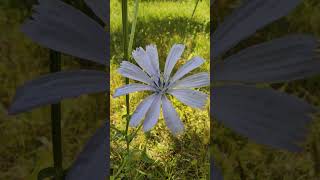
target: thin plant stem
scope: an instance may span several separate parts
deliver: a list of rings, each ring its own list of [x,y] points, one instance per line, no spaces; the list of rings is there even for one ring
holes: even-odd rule
[[[131,53],[132,51],[133,42],[134,38],[135,32],[137,21],[138,14],[139,8],[139,0],[135,0],[134,14],[134,18],[132,24],[130,35],[129,46],[128,53]]]
[[[198,6],[200,0],[197,0],[197,1],[192,13],[191,19],[193,19],[195,12]]]
[[[129,62],[128,51],[128,5],[127,0],[122,0],[122,22],[123,36],[122,43],[123,41],[123,46],[124,60],[128,60]],[[129,126],[130,113],[129,98],[129,94],[127,94],[126,97],[126,128],[125,132],[127,145],[127,152],[129,152],[128,130]],[[129,84],[129,80],[127,77],[125,80],[126,85],[127,84]]]
[[[61,133],[61,103],[51,104],[51,116],[52,140],[53,156],[54,162],[55,176],[55,180],[63,180],[62,156],[62,152]],[[52,50],[50,50],[50,72],[52,73],[57,72],[61,70],[61,54]]]

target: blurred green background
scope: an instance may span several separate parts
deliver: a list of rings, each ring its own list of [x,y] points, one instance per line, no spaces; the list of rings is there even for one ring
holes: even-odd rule
[[[39,108],[27,113],[15,116],[6,116],[6,111],[17,87],[27,80],[34,78],[49,71],[49,55],[48,50],[40,47],[24,36],[19,30],[20,24],[31,14],[31,7],[35,0],[0,0],[0,141],[0,179],[16,180],[35,179],[36,175],[39,170],[52,164],[51,153],[51,147],[50,116],[48,107]],[[182,136],[174,137],[169,134],[162,117],[150,133],[145,134],[140,131],[138,137],[134,140],[131,159],[124,159],[125,145],[115,130],[111,132],[111,156],[112,174],[116,174],[123,161],[127,162],[118,177],[123,178],[130,177],[138,179],[205,179],[209,173],[208,149],[209,139],[209,126],[208,111],[194,110],[174,100],[177,110],[186,127],[186,131]],[[320,147],[319,143],[320,131],[320,121],[318,117],[310,127],[310,132],[303,153],[293,153],[272,149],[265,146],[258,145],[226,128],[219,124],[214,124],[214,152],[217,163],[225,174],[225,179],[236,180],[250,179],[283,180],[314,180],[320,179]],[[134,47],[145,46],[151,43],[157,44],[162,66],[171,46],[175,43],[185,43],[186,47],[182,60],[178,63],[177,67],[194,55],[199,55],[207,60],[206,64],[199,69],[203,71],[209,71],[209,35],[210,31],[209,14],[209,2],[201,0],[193,18],[191,17],[196,1],[192,0],[182,1],[169,1],[143,0],[140,4]],[[64,168],[69,166],[85,142],[104,121],[105,115],[104,93],[92,95],[85,95],[75,99],[64,101],[62,105],[63,109],[63,136]],[[320,33],[320,2],[316,0],[304,0],[302,4],[288,16],[273,23],[241,43],[231,53],[254,44],[275,38],[289,33],[302,32],[314,34],[319,37]],[[125,82],[116,72],[122,57],[121,30],[121,3],[117,0],[111,0],[111,93]],[[272,85],[273,88],[299,96],[314,105],[319,106],[320,100],[320,76],[289,83]],[[124,96],[116,99],[111,99],[111,125],[120,129],[124,128],[125,123],[122,117],[125,113]],[[98,69],[105,69],[90,62],[67,56],[63,56],[63,69],[77,69],[81,68]],[[217,9],[212,9],[222,19],[242,2],[238,0],[218,0]],[[130,100],[132,112],[138,103],[146,94],[135,93]],[[83,9],[90,17],[94,14],[79,0],[69,0],[75,7]],[[129,20],[133,19],[133,1],[129,0]],[[214,28],[217,22],[210,25]]]

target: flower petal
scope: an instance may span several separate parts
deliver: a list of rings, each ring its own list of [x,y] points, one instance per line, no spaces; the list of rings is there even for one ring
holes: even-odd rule
[[[247,86],[224,86],[226,87],[215,87],[212,101],[213,105],[212,107],[213,115],[217,120],[241,134],[250,138],[258,143],[269,145],[278,148],[282,148],[293,151],[300,150],[297,143],[300,143],[305,138],[307,125],[311,122],[310,114],[314,112],[314,108],[305,102],[295,97],[269,89],[259,89]]]
[[[107,129],[107,125],[104,126],[97,130],[95,134],[91,137],[84,147],[81,153],[80,153],[68,172],[67,171],[66,180],[78,180],[99,179],[106,179],[109,175],[109,157],[107,157],[109,154],[109,140],[109,135]]]
[[[110,7],[109,5],[109,1],[105,0],[85,0],[85,3],[92,9],[95,14],[99,17],[107,24],[109,20],[109,16],[108,18],[109,13],[108,11]]]
[[[158,77],[160,77],[159,59],[158,52],[156,46],[157,45],[148,45],[146,48],[146,52],[148,55],[151,61],[151,64],[155,72],[157,73]]]
[[[152,63],[149,56],[144,50],[144,49],[140,47],[138,48],[132,52],[132,55],[135,60],[140,67],[150,75],[152,79],[155,79],[155,81],[158,81],[158,75],[156,71],[153,67],[151,63]]]
[[[171,49],[166,60],[164,71],[164,77],[165,81],[168,81],[170,77],[172,71],[175,65],[180,58],[184,50],[185,46],[182,44],[174,44]]]
[[[153,82],[148,75],[137,66],[127,61],[122,61],[120,68],[119,67],[118,71],[122,76],[135,80],[146,83],[146,84],[153,85]]]
[[[150,108],[150,107],[154,101],[157,96],[155,95],[157,94],[152,94],[142,101],[137,107],[135,111],[131,117],[129,125],[135,127],[139,125],[142,119],[143,119]]]
[[[316,49],[318,44],[316,39],[314,37],[305,35],[291,35],[265,43],[250,47],[228,58],[221,63],[217,63],[214,67],[214,76],[216,81],[232,81],[253,83],[262,82],[277,82],[295,80],[314,75],[320,72],[320,60],[317,56]]]
[[[70,98],[79,96],[83,94],[93,93],[107,91],[108,84],[107,80],[107,74],[101,71],[87,70],[81,70],[77,71],[69,71],[54,73],[42,76],[40,78],[27,82],[23,86],[18,88],[12,104],[9,110],[9,114],[14,114],[22,112],[31,110],[33,108],[38,107],[43,105],[56,103],[60,101],[65,98]]]
[[[210,82],[210,78],[208,73],[202,72],[203,73],[198,73],[187,77],[177,81],[169,88],[181,88],[179,89],[188,88],[197,88],[202,87],[209,86]]]
[[[170,79],[170,82],[173,83],[177,80],[178,80],[191,71],[202,65],[204,63],[204,59],[201,59],[203,58],[197,56],[197,57],[192,58],[192,59],[185,63],[182,67],[178,69],[174,76]]]
[[[22,31],[30,38],[41,45],[51,49],[72,55],[81,58],[90,60],[102,64],[106,64],[108,55],[107,49],[109,45],[107,42],[107,34],[99,24],[78,10],[69,5],[58,0],[41,0],[39,5],[33,7],[36,12],[32,15],[33,18],[25,22],[22,27]]]
[[[212,50],[214,58],[217,57],[231,48],[237,44],[237,43],[251,35],[266,25],[286,15],[298,5],[302,0],[281,0],[283,1],[275,0],[253,0],[249,1],[234,11],[218,28],[212,36]]]
[[[208,95],[199,91],[197,91],[189,89],[171,89],[167,92],[170,94],[174,96],[183,103],[189,106],[196,108],[203,108],[205,107],[208,96]]]
[[[135,92],[140,91],[144,91],[148,90],[151,91],[155,91],[154,87],[153,87],[149,85],[140,84],[134,83],[130,83],[132,84],[125,85],[121,87],[116,89],[114,94],[113,96],[114,98],[120,96]]]
[[[162,103],[163,115],[167,126],[174,135],[176,135],[180,133],[184,130],[184,126],[179,117],[179,116],[173,106],[170,102],[165,95],[163,96],[162,97]]]
[[[143,125],[143,130],[146,132],[150,130],[154,127],[157,122],[160,115],[161,103],[161,94],[157,94],[153,102],[146,115]]]
[[[218,167],[216,166],[214,161],[212,157],[211,159],[210,166],[210,176],[211,178],[209,179],[214,180],[223,180],[223,177],[221,172],[220,169],[216,168]]]

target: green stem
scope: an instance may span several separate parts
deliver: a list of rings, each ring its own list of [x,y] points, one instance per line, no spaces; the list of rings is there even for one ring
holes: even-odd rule
[[[198,6],[200,0],[197,0],[197,1],[192,13],[191,19],[193,19],[195,12]]]
[[[61,134],[61,103],[51,104],[51,116],[52,138],[53,156],[54,162],[55,176],[55,180],[62,180],[63,178],[62,159],[62,155]],[[50,72],[52,73],[57,72],[61,70],[61,54],[57,52],[50,50]]]
[[[129,47],[128,53],[131,53],[132,51],[133,42],[134,38],[135,32],[137,21],[139,6],[139,0],[135,0],[134,15],[134,20],[133,20],[130,34]]]
[[[123,46],[124,60],[128,60],[129,62],[128,51],[128,5],[127,0],[122,0],[122,16],[123,42]],[[128,134],[129,121],[130,113],[129,99],[129,95],[130,94],[126,95],[126,130],[125,130],[127,146],[127,151],[129,152]],[[129,84],[129,80],[127,77],[125,80],[126,85],[127,84]]]

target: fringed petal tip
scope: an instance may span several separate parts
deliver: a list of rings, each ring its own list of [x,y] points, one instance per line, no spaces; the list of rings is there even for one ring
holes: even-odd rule
[[[144,55],[145,51],[142,47],[137,47],[136,49],[132,51],[132,56],[135,57]]]

